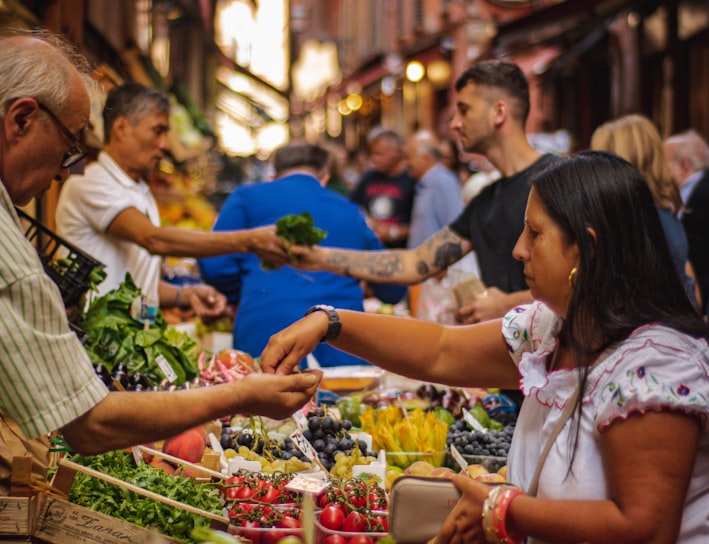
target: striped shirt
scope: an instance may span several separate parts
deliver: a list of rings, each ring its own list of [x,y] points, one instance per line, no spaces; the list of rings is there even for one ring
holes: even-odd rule
[[[96,374],[86,351],[68,325],[66,311],[58,288],[45,272],[35,249],[25,236],[9,196],[0,179],[0,298],[0,410],[13,419],[27,436],[33,438],[64,426],[92,408],[108,395],[108,390]]]

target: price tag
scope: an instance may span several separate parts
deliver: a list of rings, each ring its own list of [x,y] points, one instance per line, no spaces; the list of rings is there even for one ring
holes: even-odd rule
[[[342,416],[340,410],[335,406],[329,406],[327,409],[327,414],[335,419],[342,421]]]
[[[315,475],[311,474],[310,475],[296,474],[286,486],[286,489],[303,493],[311,493],[315,495],[319,494],[327,488],[329,484],[328,479],[319,478]]]
[[[488,432],[488,430],[478,422],[476,418],[471,414],[469,410],[463,409],[462,413],[464,421],[473,429],[483,432]]]
[[[307,428],[307,419],[301,410],[297,410],[292,416],[292,417],[296,424],[298,428],[302,431]]]
[[[157,318],[158,306],[144,296],[138,296],[131,302],[130,311],[131,318],[140,323],[149,325],[155,322],[156,318]]]
[[[163,355],[158,355],[155,360],[155,361],[162,372],[170,383],[174,383],[177,379],[177,375],[174,370],[166,359]]]
[[[317,453],[314,449],[310,443],[303,435],[301,431],[295,430],[290,436],[294,443],[296,447],[310,459],[314,461],[319,461]]]
[[[228,460],[228,473],[232,475],[243,469],[252,472],[257,472],[261,471],[263,467],[259,461],[251,461],[247,460],[240,456],[236,456]]]
[[[450,452],[453,458],[456,462],[464,471],[468,465],[463,456],[455,446],[451,444],[450,447]]]
[[[408,412],[400,396],[398,394],[397,396],[397,401],[401,409],[405,419],[408,419]]]

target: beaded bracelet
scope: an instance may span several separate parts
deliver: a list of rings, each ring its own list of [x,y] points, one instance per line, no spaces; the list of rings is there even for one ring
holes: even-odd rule
[[[482,525],[487,541],[492,544],[521,544],[523,537],[509,534],[506,527],[506,516],[509,506],[513,499],[520,495],[524,494],[522,490],[514,486],[508,485],[496,485],[490,492],[484,501],[482,513]]]

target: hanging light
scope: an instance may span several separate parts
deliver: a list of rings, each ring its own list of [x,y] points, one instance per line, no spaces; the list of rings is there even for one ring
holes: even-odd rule
[[[414,60],[409,62],[406,67],[406,78],[410,81],[414,83],[418,83],[422,80],[425,74],[425,69],[422,63],[418,61]]]

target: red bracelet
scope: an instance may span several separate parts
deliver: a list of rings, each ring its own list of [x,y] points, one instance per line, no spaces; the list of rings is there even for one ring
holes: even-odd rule
[[[524,537],[521,535],[510,535],[507,530],[506,523],[506,517],[509,506],[513,499],[525,493],[517,487],[506,485],[500,485],[494,487],[490,492],[484,503],[482,517],[482,524],[487,540],[492,544],[521,544]]]
[[[504,490],[498,497],[493,513],[493,526],[497,535],[500,544],[520,544],[523,539],[523,535],[510,535],[507,530],[506,519],[509,506],[513,499],[520,495],[524,494],[522,490],[513,487]]]

